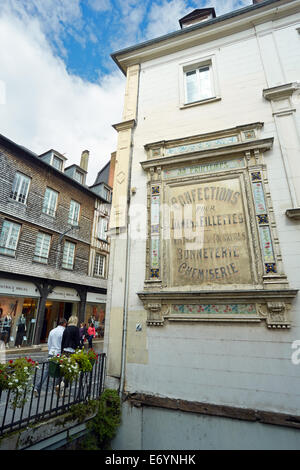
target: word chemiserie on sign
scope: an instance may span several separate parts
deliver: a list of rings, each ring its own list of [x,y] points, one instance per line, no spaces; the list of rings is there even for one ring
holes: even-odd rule
[[[169,251],[170,255],[171,282],[172,286],[192,285],[235,284],[250,284],[252,281],[249,250],[248,235],[240,181],[238,178],[219,181],[198,183],[190,185],[170,185],[168,189],[168,198],[171,209],[170,214],[170,247]]]

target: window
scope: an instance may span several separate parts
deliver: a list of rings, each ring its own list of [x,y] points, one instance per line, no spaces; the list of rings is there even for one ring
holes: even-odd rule
[[[103,240],[107,240],[107,233],[106,233],[108,225],[108,221],[107,219],[103,217],[99,217],[98,222],[98,230],[97,234],[98,238]]]
[[[33,260],[42,263],[47,263],[48,259],[49,251],[50,247],[51,237],[50,235],[45,233],[39,232],[37,236],[35,250],[34,256]]]
[[[21,173],[17,172],[15,175],[14,179],[10,196],[13,199],[24,204],[26,203],[31,178],[28,177]]]
[[[83,174],[77,170],[75,170],[74,177],[75,180],[82,184],[83,182]]]
[[[53,155],[52,164],[52,166],[61,171],[62,171],[63,165],[63,160],[55,155]]]
[[[104,187],[103,189],[104,191],[104,198],[108,201],[110,201],[110,190],[108,190],[108,189]]]
[[[74,225],[78,225],[79,219],[80,208],[80,204],[77,202],[73,200],[71,200],[69,213],[68,222],[69,224]]]
[[[94,267],[94,276],[99,276],[104,277],[105,273],[105,256],[98,253],[97,252],[95,256]]]
[[[211,65],[207,65],[185,72],[185,102],[190,103],[197,101],[208,99],[214,97],[213,85],[212,81],[211,70]]]
[[[21,227],[21,225],[7,220],[4,220],[0,237],[0,253],[12,256],[14,256],[16,251],[19,236]]]
[[[58,194],[57,192],[49,188],[46,188],[43,205],[42,212],[49,215],[54,217],[55,216],[56,208],[57,204]]]
[[[72,270],[74,265],[75,247],[75,243],[73,243],[69,241],[65,241],[63,254],[62,267],[66,269]]]

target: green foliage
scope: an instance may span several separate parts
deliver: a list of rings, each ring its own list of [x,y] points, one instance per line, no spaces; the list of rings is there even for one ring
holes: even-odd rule
[[[21,357],[14,360],[16,361],[11,360],[7,363],[0,363],[0,388],[3,390],[10,390],[10,406],[14,409],[23,406],[27,401],[29,392],[32,388],[32,377],[35,370],[38,366],[38,363],[27,357]]]
[[[63,355],[58,355],[50,359],[50,361],[58,364],[60,368],[60,375],[64,377],[68,382],[71,382],[77,378],[81,372],[91,372],[93,367],[92,360],[98,356],[94,353],[88,353],[84,350],[79,350],[69,356],[62,354]]]
[[[89,422],[87,426],[89,433],[81,447],[86,450],[105,450],[110,449],[111,440],[115,437],[118,427],[121,421],[121,407],[120,400],[117,390],[106,389],[100,397],[98,409],[96,416]]]
[[[92,364],[87,353],[82,349],[83,350],[77,350],[72,356],[73,359],[75,360],[79,367],[81,372],[90,372],[92,369]]]

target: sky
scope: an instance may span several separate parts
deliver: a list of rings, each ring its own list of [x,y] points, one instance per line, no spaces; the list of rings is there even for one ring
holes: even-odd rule
[[[68,157],[67,165],[80,162],[81,151],[88,149],[90,154],[87,184],[93,185],[98,171],[109,161],[111,153],[117,149],[117,133],[111,126],[121,121],[125,86],[125,78],[110,56],[113,52],[180,29],[178,20],[196,8],[215,7],[217,17],[252,4],[251,0],[61,0],[0,0],[0,133],[39,155],[52,148]]]

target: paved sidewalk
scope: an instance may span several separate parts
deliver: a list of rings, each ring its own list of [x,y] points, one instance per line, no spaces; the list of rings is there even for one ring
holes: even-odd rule
[[[22,356],[28,354],[28,355],[37,353],[38,352],[42,352],[47,353],[48,350],[47,343],[37,345],[29,346],[24,346],[20,348],[12,347],[3,349],[3,352],[8,356],[15,355]],[[93,349],[97,352],[101,352],[103,351],[103,347],[104,341],[103,339],[94,339],[93,342]],[[87,348],[87,345],[84,346]]]

